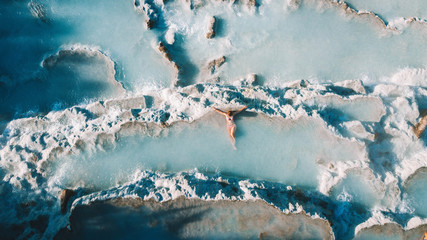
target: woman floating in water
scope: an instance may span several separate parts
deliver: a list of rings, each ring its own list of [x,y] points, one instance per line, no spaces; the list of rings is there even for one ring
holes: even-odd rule
[[[221,114],[225,116],[227,124],[227,130],[231,139],[233,146],[234,149],[236,149],[235,144],[235,135],[236,126],[233,118],[234,116],[247,108],[247,106],[244,107],[236,111],[229,111],[225,112],[216,108],[212,107],[214,110]]]

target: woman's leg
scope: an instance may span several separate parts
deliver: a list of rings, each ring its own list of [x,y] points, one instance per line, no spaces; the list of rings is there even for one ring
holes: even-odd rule
[[[234,149],[236,149],[235,144],[235,132],[236,126],[234,125],[228,128],[230,137],[231,139],[232,144]]]

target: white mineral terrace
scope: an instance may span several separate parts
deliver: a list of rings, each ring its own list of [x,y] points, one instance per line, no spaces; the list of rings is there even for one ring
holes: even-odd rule
[[[0,197],[0,230],[7,239],[90,239],[94,237],[134,238],[142,235],[163,238],[210,238],[418,239],[427,228],[427,133],[427,4],[426,0],[404,1],[264,0],[217,1],[211,0],[167,0],[85,1],[32,0],[0,2]],[[236,110],[244,106],[249,108],[235,116],[236,132],[236,151],[229,138],[224,117],[211,109]]]

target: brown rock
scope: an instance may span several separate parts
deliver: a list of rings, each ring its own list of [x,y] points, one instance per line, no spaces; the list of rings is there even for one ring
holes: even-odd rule
[[[210,22],[207,34],[206,33],[206,38],[209,39],[214,38],[216,34],[216,26],[217,20],[215,16],[213,16],[210,20]]]
[[[173,62],[172,59],[172,58],[169,51],[162,42],[159,42],[158,47],[158,49],[169,62]]]
[[[259,84],[258,77],[258,75],[256,74],[248,74],[244,80],[243,79],[243,84],[247,86],[254,86],[258,84]]]
[[[419,122],[416,124],[415,124],[413,129],[415,134],[418,138],[420,138],[424,132],[427,126],[427,109],[420,112],[422,113],[420,114],[421,118]]]
[[[248,6],[251,7],[256,7],[257,5],[256,1],[254,0],[248,0]]]
[[[61,213],[64,214],[67,212],[67,207],[68,203],[71,198],[71,197],[75,195],[75,192],[73,190],[67,189],[63,189],[65,190],[62,190],[59,196],[60,201]]]
[[[166,59],[167,60],[171,63],[174,69],[176,70],[177,74],[178,75],[181,68],[173,60],[169,50],[166,47],[162,42],[159,42],[158,47],[158,49],[163,55]]]
[[[32,153],[31,153],[29,157],[29,160],[33,162],[33,163],[37,163],[37,162],[39,159],[36,154]]]
[[[146,28],[150,30],[153,29],[154,25],[155,25],[155,21],[152,20],[152,19],[148,19],[145,21],[146,27]]]
[[[224,64],[226,60],[225,56],[223,56],[219,58],[211,61],[211,62],[208,63],[208,72],[209,70],[212,75],[219,67],[220,67]]]

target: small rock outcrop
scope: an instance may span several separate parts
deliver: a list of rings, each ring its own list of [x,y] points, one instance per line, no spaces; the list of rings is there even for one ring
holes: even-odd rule
[[[418,138],[420,138],[424,132],[427,126],[427,109],[425,110],[423,110],[421,114],[420,113],[421,118],[419,122],[416,124],[415,124],[413,129],[415,134]]]
[[[30,1],[27,6],[31,13],[33,17],[40,19],[42,22],[47,23],[48,23],[48,20],[46,12],[47,12],[45,7],[41,4],[37,2],[33,1]]]
[[[158,45],[158,49],[169,62],[173,62],[172,58],[169,51],[166,47],[162,42],[159,42]]]
[[[247,76],[244,83],[245,83],[249,86],[253,86],[259,84],[258,77],[258,75],[256,74],[251,74],[247,75]]]
[[[145,23],[147,29],[153,29],[155,26],[158,20],[157,8],[155,4],[155,2],[145,0],[139,1],[141,0],[134,0],[134,6],[138,12],[145,14],[146,18]]]
[[[206,38],[209,39],[210,39],[214,38],[216,34],[217,23],[217,19],[214,15],[213,18],[212,16],[209,23],[208,32],[206,34]]]
[[[60,194],[59,197],[60,203],[61,213],[64,214],[67,212],[67,206],[69,201],[75,194],[76,193],[72,190],[68,189],[63,189]]]
[[[157,47],[159,51],[164,57],[172,66],[175,69],[176,79],[173,85],[177,85],[181,84],[181,81],[179,79],[179,74],[181,69],[172,58],[172,57],[168,48],[161,42],[159,42]]]
[[[366,90],[363,85],[363,82],[360,80],[344,80],[346,81],[338,82],[334,83],[334,87],[335,86],[346,88],[355,92],[355,93],[362,94],[366,94]]]
[[[208,68],[207,66],[208,71],[212,74],[214,74],[216,70],[224,64],[226,60],[225,56],[223,56],[221,57],[211,61],[208,64]]]
[[[180,68],[173,60],[169,50],[166,47],[162,42],[159,42],[158,47],[158,49],[163,55],[166,59],[167,60],[171,63],[178,73],[180,69]]]
[[[256,0],[248,0],[247,3],[248,6],[251,7],[258,7],[258,2],[257,4]]]
[[[237,80],[234,84],[235,86],[244,87],[256,86],[256,85],[260,84],[257,74],[251,73],[253,74],[249,74],[243,78],[238,81]]]
[[[169,51],[169,49],[167,49],[165,45],[161,42],[159,42],[158,46],[157,44],[157,49],[159,49],[159,50],[163,55],[166,59],[167,60],[172,63],[173,61],[172,62],[172,57]]]

